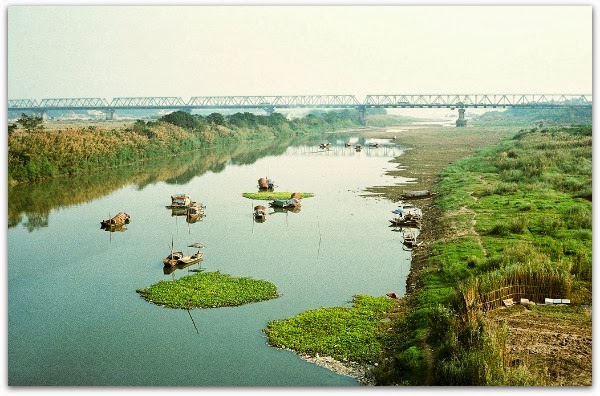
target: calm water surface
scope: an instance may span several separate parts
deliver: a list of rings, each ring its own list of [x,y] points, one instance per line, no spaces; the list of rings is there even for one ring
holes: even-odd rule
[[[303,361],[293,353],[269,347],[262,332],[269,320],[291,317],[306,310],[320,307],[346,305],[354,294],[382,295],[391,290],[403,295],[410,264],[410,253],[402,249],[400,233],[387,226],[397,205],[383,199],[362,196],[367,186],[397,184],[401,179],[385,176],[385,170],[395,168],[389,161],[403,150],[382,139],[380,149],[364,148],[362,152],[342,147],[346,137],[338,139],[330,151],[319,150],[316,145],[294,146],[257,159],[241,161],[233,157],[210,170],[184,171],[184,176],[160,177],[160,172],[178,174],[176,169],[160,170],[152,181],[124,183],[73,204],[61,204],[58,195],[85,195],[93,188],[74,179],[70,187],[49,191],[32,187],[17,197],[9,191],[8,271],[8,385],[217,386],[353,386],[356,381]],[[268,280],[276,284],[281,298],[232,308],[176,310],[155,306],[140,298],[136,291],[162,280],[177,279],[199,269]],[[313,192],[316,196],[304,200],[298,213],[270,213],[265,223],[253,222],[252,207],[260,202],[243,198],[241,193],[255,191],[258,177],[272,177],[279,191]],[[165,275],[162,260],[168,254],[172,237],[176,250],[192,253],[189,243],[200,242],[206,246],[202,263]],[[174,193],[186,193],[206,205],[206,217],[192,225],[165,208]],[[99,229],[99,221],[122,210],[132,215],[126,231],[110,233]],[[46,199],[49,207],[43,215],[10,213],[14,204],[37,204]],[[375,139],[361,139],[363,145]]]

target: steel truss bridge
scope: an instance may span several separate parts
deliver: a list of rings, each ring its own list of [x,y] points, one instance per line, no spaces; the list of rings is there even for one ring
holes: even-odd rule
[[[8,112],[30,112],[42,114],[52,110],[97,110],[106,114],[107,119],[112,119],[115,112],[120,110],[143,109],[159,109],[187,111],[209,109],[261,109],[271,114],[277,109],[311,108],[316,109],[358,109],[363,116],[367,108],[442,108],[459,109],[459,121],[464,119],[464,111],[469,108],[592,108],[592,94],[424,94],[398,94],[394,95],[367,95],[363,101],[359,101],[354,95],[311,95],[289,96],[200,96],[192,97],[186,102],[180,97],[114,97],[110,102],[102,98],[58,98],[37,100],[31,99],[8,99]]]

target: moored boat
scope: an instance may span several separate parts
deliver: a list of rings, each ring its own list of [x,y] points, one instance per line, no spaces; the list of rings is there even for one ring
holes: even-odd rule
[[[164,265],[167,266],[174,266],[178,264],[179,260],[183,258],[184,257],[183,252],[178,251],[180,252],[171,252],[163,261]]]
[[[203,205],[196,202],[192,202],[190,206],[187,208],[186,213],[187,220],[193,222],[197,220],[203,213]]]
[[[401,197],[404,199],[413,199],[426,198],[432,196],[433,194],[431,191],[427,190],[421,190],[419,191],[409,191],[404,193]]]
[[[171,196],[171,205],[168,205],[167,208],[175,209],[180,208],[186,208],[190,206],[192,202],[188,194],[176,194]]]
[[[403,245],[410,249],[414,248],[417,245],[415,231],[409,228],[403,232]]]
[[[264,191],[264,190],[273,191],[274,187],[274,183],[273,180],[266,178],[261,178],[259,179],[258,180],[258,186],[259,190]]]
[[[294,208],[300,206],[300,200],[296,198],[289,198],[291,199],[281,200],[275,200],[271,202],[270,201],[270,206],[280,208]]]
[[[130,220],[130,216],[126,213],[125,212],[121,212],[109,219],[101,221],[101,228],[115,228],[120,227],[126,224],[129,224]]]
[[[254,218],[258,221],[262,221],[266,220],[266,216],[267,214],[265,206],[261,205],[258,205],[254,207]]]
[[[202,260],[203,254],[203,252],[197,251],[197,252],[190,256],[184,256],[178,259],[176,264],[179,265],[189,265],[194,264]]]

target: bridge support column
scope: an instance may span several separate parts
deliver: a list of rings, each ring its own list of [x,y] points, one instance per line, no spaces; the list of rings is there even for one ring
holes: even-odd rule
[[[108,120],[113,120],[114,118],[115,110],[113,109],[107,109],[107,111],[105,113],[105,119]]]
[[[464,117],[465,112],[465,108],[459,108],[458,110],[459,116],[457,120],[456,121],[456,127],[466,127],[467,125],[467,121]]]
[[[366,118],[366,107],[364,106],[358,106],[357,109],[359,113],[360,124],[363,126],[365,126],[367,125]]]

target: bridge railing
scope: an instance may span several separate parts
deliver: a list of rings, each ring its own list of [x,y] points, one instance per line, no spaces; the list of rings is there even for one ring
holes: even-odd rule
[[[104,99],[100,98],[53,98],[51,99],[44,99],[39,102],[39,107],[48,109],[53,108],[105,108],[109,106],[108,102]]]
[[[125,107],[129,108],[138,107],[185,107],[186,103],[179,97],[119,97],[113,99],[108,107],[114,108]]]
[[[116,97],[110,102],[101,98],[59,98],[43,99],[39,102],[29,99],[8,100],[8,110],[28,109],[33,111],[59,109],[97,109],[110,111],[115,109],[152,108],[179,109],[210,108],[214,109],[239,108],[273,109],[278,108],[348,108],[371,107],[414,107],[418,108],[433,107],[441,108],[472,107],[592,107],[592,95],[538,94],[447,94],[440,95],[405,94],[393,95],[367,95],[364,101],[360,102],[354,95],[308,95],[286,96],[201,96],[191,97],[187,104],[181,97]]]
[[[591,106],[592,102],[592,95],[539,94],[475,94],[461,95],[457,94],[437,95],[402,95],[367,95],[365,99],[364,104],[368,106],[385,107],[524,107],[543,106],[547,107],[558,106]]]
[[[301,95],[299,96],[211,96],[191,97],[187,104],[188,107],[241,108],[285,107],[334,107],[339,106],[344,107],[359,106],[362,104],[352,95]]]
[[[12,100],[8,100],[8,108],[16,108],[14,109],[23,108],[30,108],[39,107],[39,105],[36,100],[26,99],[14,99]]]

